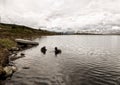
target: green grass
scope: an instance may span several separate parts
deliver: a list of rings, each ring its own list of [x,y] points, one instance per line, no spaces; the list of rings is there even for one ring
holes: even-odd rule
[[[10,39],[6,38],[2,39],[0,39],[0,45],[1,47],[9,49],[16,46],[16,43]]]

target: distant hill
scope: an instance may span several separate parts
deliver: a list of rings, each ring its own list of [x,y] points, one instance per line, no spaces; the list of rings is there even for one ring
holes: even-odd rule
[[[53,35],[58,34],[60,33],[52,32],[48,31],[39,29],[35,29],[28,27],[20,25],[10,24],[0,23],[0,38],[11,38],[9,37],[14,38],[21,38],[30,37],[34,36],[32,37],[36,36],[49,35]]]

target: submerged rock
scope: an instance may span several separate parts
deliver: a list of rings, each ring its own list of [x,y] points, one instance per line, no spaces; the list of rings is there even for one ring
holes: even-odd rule
[[[21,67],[24,69],[30,69],[30,67]]]

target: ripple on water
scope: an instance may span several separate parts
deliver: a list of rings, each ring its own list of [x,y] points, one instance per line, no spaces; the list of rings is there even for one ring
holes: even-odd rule
[[[38,40],[41,44],[39,46],[25,51],[26,57],[18,60],[17,59],[16,64],[19,68],[18,72],[15,73],[12,79],[7,81],[6,85],[120,85],[120,56],[119,47],[120,39],[118,45],[117,45],[113,43],[118,43],[112,40],[112,37],[108,36],[81,36],[73,37],[75,36],[66,36],[62,37],[58,36],[51,36]],[[55,46],[60,46],[58,47],[62,49],[62,54],[57,56],[58,57],[55,56],[53,50]],[[41,54],[40,51],[40,47],[44,46],[47,45],[48,49],[47,54],[45,55]],[[30,69],[22,69],[22,67],[30,67]],[[74,43],[70,42],[74,41]]]

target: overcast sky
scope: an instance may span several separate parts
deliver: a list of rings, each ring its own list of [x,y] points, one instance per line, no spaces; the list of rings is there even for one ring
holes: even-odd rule
[[[17,24],[21,24],[33,27],[39,28],[39,26],[45,26],[49,28],[52,27],[61,27],[62,29],[71,28],[79,28],[79,29],[89,25],[97,25],[101,24],[105,26],[117,26],[117,28],[119,28],[120,18],[120,0],[0,0],[0,14],[2,18],[2,22],[12,23]]]

